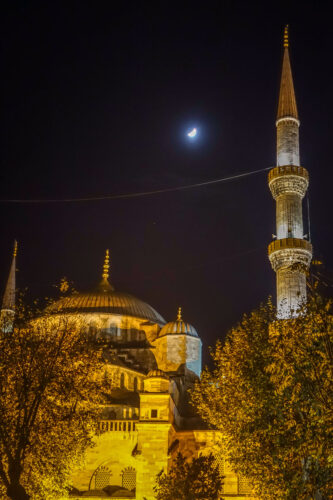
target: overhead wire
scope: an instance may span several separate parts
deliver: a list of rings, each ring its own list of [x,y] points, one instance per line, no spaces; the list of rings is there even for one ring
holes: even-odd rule
[[[191,189],[226,182],[263,172],[271,169],[273,167],[267,167],[265,168],[256,170],[234,175],[203,182],[173,187],[154,190],[129,193],[87,197],[50,199],[0,199],[0,203],[5,204],[5,203],[16,204],[30,204],[66,203],[99,201],[132,198],[148,196],[179,191]]]

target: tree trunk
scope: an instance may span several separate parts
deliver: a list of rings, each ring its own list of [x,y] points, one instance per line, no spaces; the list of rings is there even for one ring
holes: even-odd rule
[[[28,495],[24,487],[18,483],[13,484],[13,483],[8,486],[7,491],[7,496],[12,500],[28,500],[30,499],[30,495]]]

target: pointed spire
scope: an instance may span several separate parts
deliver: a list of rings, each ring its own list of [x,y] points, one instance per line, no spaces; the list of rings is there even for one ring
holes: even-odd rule
[[[109,260],[110,260],[109,253],[109,249],[107,249],[106,252],[103,267],[102,280],[100,283],[99,288],[104,292],[110,291],[114,290],[113,286],[110,283],[108,279],[109,277],[109,271],[110,267]]]
[[[277,120],[284,117],[292,117],[298,120],[298,114],[295,94],[293,81],[290,61],[289,54],[289,26],[287,25],[284,30],[284,42],[283,40],[284,50],[281,81],[280,88],[279,100],[277,116]]]
[[[7,282],[4,295],[1,310],[14,311],[15,307],[15,303],[16,281],[16,261],[17,251],[18,245],[17,247],[17,242],[15,239],[14,244],[12,262]]]
[[[180,306],[178,309],[177,317],[177,321],[182,321],[182,309]]]

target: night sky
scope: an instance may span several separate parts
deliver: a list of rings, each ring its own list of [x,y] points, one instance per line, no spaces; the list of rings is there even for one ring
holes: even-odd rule
[[[282,56],[282,34],[284,25],[290,23],[291,58],[301,125],[301,164],[310,172],[311,233],[316,257],[323,259],[328,270],[333,270],[332,197],[333,36],[329,2],[247,2],[227,1],[205,2],[20,2],[10,1],[2,8],[1,45],[2,90],[0,199],[73,198],[145,191],[202,182],[275,165],[275,123]],[[275,295],[275,277],[267,257],[267,246],[275,229],[275,204],[267,186],[267,171],[235,181],[195,189],[132,199],[55,204],[1,204],[0,284],[3,291],[8,273],[14,237],[19,241],[17,285],[29,288],[32,296],[52,295],[53,285],[66,275],[80,291],[90,289],[99,282],[105,250],[111,249],[111,280],[117,290],[131,293],[152,305],[168,320],[175,319],[178,306],[183,306],[183,317],[196,327],[204,343],[205,361],[209,345],[224,337],[229,328],[271,294]],[[200,133],[195,143],[185,137],[190,126],[197,126]]]

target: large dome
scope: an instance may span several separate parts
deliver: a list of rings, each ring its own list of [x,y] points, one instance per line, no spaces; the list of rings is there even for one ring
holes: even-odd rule
[[[49,306],[48,311],[55,314],[74,313],[105,313],[136,317],[144,319],[162,325],[166,323],[163,317],[153,308],[148,304],[133,296],[128,294],[116,291],[111,288],[106,291],[99,287],[96,290],[89,293],[76,293],[70,296],[63,298]]]
[[[99,313],[118,314],[122,316],[132,316],[136,318],[141,318],[161,326],[165,325],[166,321],[155,309],[145,302],[129,294],[115,291],[115,290],[108,280],[109,276],[109,251],[107,249],[103,269],[102,280],[96,289],[91,292],[83,293],[75,293],[67,297],[65,297],[50,305],[47,309],[49,313],[56,314],[91,313]]]
[[[129,294],[115,291],[113,287],[108,280],[109,276],[108,272],[109,268],[109,252],[107,249],[103,269],[102,280],[96,289],[91,292],[83,293],[75,293],[69,296],[63,298],[50,305],[47,309],[49,313],[54,314],[91,313],[103,313],[114,314],[124,316],[130,316],[143,319],[163,326],[166,322],[162,316],[153,308],[148,304]]]
[[[109,281],[109,251],[107,249],[103,269],[102,280],[96,289],[91,292],[81,293],[75,293],[69,296],[63,298],[50,305],[47,309],[49,313],[56,314],[91,313],[103,313],[114,314],[124,316],[130,316],[143,319],[163,326],[166,322],[162,316],[153,308],[148,304],[129,294],[116,291]]]

